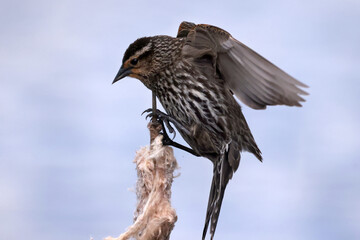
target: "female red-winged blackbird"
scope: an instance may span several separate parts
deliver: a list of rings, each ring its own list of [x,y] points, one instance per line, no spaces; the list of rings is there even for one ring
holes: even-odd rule
[[[265,109],[267,105],[278,105],[301,106],[299,102],[305,100],[299,96],[308,94],[299,88],[307,86],[293,78],[249,48],[235,39],[227,32],[217,27],[202,24],[198,25],[188,22],[184,22],[180,25],[177,37],[163,36],[146,37],[138,39],[128,47],[124,55],[122,65],[113,83],[127,76],[139,79],[143,84],[154,92],[168,114],[156,112],[160,120],[173,123],[184,139],[192,149],[180,145],[166,138],[167,143],[184,149],[198,156],[204,156],[211,160],[214,165],[213,178],[210,192],[203,237],[205,239],[209,222],[211,220],[210,234],[213,239],[226,186],[239,165],[241,151],[248,151],[252,153],[261,161],[262,157],[240,108],[233,95],[249,106],[255,109]]]

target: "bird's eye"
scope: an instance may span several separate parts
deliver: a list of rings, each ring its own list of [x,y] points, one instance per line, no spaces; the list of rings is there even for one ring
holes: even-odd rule
[[[130,62],[132,65],[136,65],[138,63],[138,59],[137,58],[133,58]]]

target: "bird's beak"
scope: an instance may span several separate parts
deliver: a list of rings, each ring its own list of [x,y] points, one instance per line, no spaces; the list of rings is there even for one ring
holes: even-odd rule
[[[127,76],[132,73],[132,67],[126,68],[125,69],[122,65],[121,67],[117,74],[112,83],[113,84],[123,78]]]

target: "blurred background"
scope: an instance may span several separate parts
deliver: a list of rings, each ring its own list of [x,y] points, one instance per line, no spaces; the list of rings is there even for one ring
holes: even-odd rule
[[[114,85],[110,85],[120,66],[123,54],[129,44],[139,37],[158,35],[176,35],[179,23],[184,20],[215,25],[228,31],[235,37],[310,87],[303,108],[270,107],[265,111],[252,110],[242,104],[245,115],[264,157],[264,162],[260,163],[250,154],[244,152],[239,169],[228,186],[215,239],[274,239],[279,240],[360,239],[360,106],[360,27],[360,2],[355,0],[299,1],[234,1],[113,1],[107,0],[97,1],[1,0],[0,6],[0,240],[30,239],[75,240],[92,238],[99,240],[109,235],[117,236],[131,224],[136,202],[134,190],[136,178],[135,166],[132,162],[137,149],[148,144],[147,122],[140,113],[151,106],[151,93],[138,80],[126,78]],[[172,203],[179,215],[171,239],[201,239],[212,174],[212,163],[206,159],[194,157],[184,152],[176,150],[180,176],[174,180]]]

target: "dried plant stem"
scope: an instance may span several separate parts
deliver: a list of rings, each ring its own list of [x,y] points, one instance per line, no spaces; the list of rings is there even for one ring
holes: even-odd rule
[[[171,188],[174,175],[174,171],[178,166],[171,147],[162,145],[162,135],[158,135],[162,128],[159,123],[151,121],[148,126],[150,133],[151,144],[150,147],[143,147],[138,151],[134,160],[136,166],[138,178],[136,190],[138,200],[133,225],[129,227],[127,231],[116,238],[108,237],[104,240],[125,240],[130,238],[134,238],[138,240],[168,240],[177,218],[176,212],[171,206],[170,200],[171,196]]]

